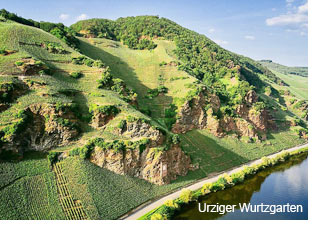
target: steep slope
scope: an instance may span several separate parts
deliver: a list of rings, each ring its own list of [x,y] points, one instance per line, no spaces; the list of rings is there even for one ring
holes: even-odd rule
[[[286,82],[289,86],[281,86],[271,82],[271,86],[276,89],[282,96],[286,105],[287,109],[295,114],[302,119],[307,121],[308,117],[308,67],[289,67],[275,63],[269,60],[261,60],[260,63],[271,70],[274,74]]]
[[[295,120],[293,112],[287,111],[287,105],[281,92],[271,86],[289,86],[269,70],[258,63],[248,58],[234,54],[222,48],[204,36],[184,28],[167,19],[153,16],[138,16],[118,19],[114,21],[103,19],[95,19],[80,21],[70,27],[87,39],[81,38],[80,50],[92,58],[101,59],[106,63],[111,65],[113,74],[122,79],[139,92],[138,102],[143,112],[150,113],[146,108],[154,111],[152,116],[175,133],[185,133],[193,129],[207,129],[216,136],[223,136],[234,132],[237,136],[254,140],[264,140],[267,133],[278,127],[288,131],[290,122]],[[155,44],[155,48],[139,46],[143,40]],[[182,90],[175,95],[174,86],[181,86]],[[177,78],[177,83],[170,83]]]
[[[7,20],[1,20],[0,25],[0,34],[1,48],[7,53],[0,56],[1,113],[0,128],[0,150],[1,170],[1,196],[7,193],[6,175],[10,175],[10,161],[15,160],[21,160],[23,166],[27,153],[32,153],[27,159],[37,159],[38,153],[49,152],[48,159],[52,162],[58,159],[86,159],[119,174],[126,174],[144,179],[155,184],[165,184],[187,173],[190,162],[190,158],[183,153],[177,142],[171,143],[172,135],[147,116],[138,111],[131,105],[133,101],[136,105],[136,96],[124,83],[112,78],[109,69],[100,61],[93,60],[80,54],[52,35],[37,28],[23,25]],[[18,213],[12,214],[1,210],[1,218],[26,218]],[[12,187],[11,191],[15,191],[23,197],[28,197],[24,192],[29,191],[20,185]],[[27,177],[33,179],[37,177],[33,175],[23,174],[21,178],[24,182]],[[35,219],[45,219],[47,215],[38,215]],[[50,200],[48,196],[41,196],[45,202]],[[55,178],[49,167],[51,178]],[[22,208],[27,214],[29,209]],[[56,190],[56,186],[47,186]],[[42,156],[46,163],[46,157]]]
[[[289,87],[285,82],[253,60],[226,51],[205,37],[182,27],[166,19],[151,16],[122,18],[115,21],[95,19],[79,22],[71,27],[79,33],[78,39],[70,37],[79,48],[75,49],[65,44],[69,42],[54,34],[57,26],[64,31],[70,30],[58,24],[48,32],[37,22],[10,15],[10,19],[0,20],[0,85],[0,198],[0,217],[8,219],[76,219],[80,218],[95,219],[115,219],[144,202],[216,172],[222,171],[273,152],[305,142],[306,126],[295,120],[295,113],[284,108],[286,103],[276,87]],[[65,199],[61,191],[66,191],[69,196]],[[37,198],[30,197],[38,191]],[[15,202],[11,195],[20,200]],[[37,214],[39,208],[45,209]],[[291,122],[297,123],[291,128]]]

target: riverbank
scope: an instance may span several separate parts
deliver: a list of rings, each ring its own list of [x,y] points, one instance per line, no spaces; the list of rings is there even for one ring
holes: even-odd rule
[[[234,168],[227,170],[216,175],[212,177],[206,178],[186,187],[183,188],[177,191],[148,204],[139,207],[121,218],[120,219],[130,220],[134,220],[139,218],[144,219],[149,219],[144,216],[148,214],[153,214],[156,210],[158,208],[164,204],[168,200],[174,200],[180,198],[181,194],[184,189],[192,191],[198,190],[205,186],[209,184],[214,183],[226,173],[230,177],[232,174],[241,172],[247,166],[252,167],[250,166],[255,166],[259,165],[264,161],[264,157],[244,164]],[[269,160],[274,159],[285,153],[290,153],[294,152],[298,153],[299,150],[307,149],[308,144],[304,144],[296,147],[281,151],[277,153],[266,156]]]

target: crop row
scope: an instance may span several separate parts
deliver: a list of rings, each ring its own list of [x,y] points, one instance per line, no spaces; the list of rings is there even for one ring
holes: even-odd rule
[[[62,170],[62,164],[59,162],[54,165],[54,170],[53,168],[56,177],[56,181],[58,189],[59,197],[59,201],[68,220],[83,220],[87,219],[87,216],[84,210],[80,201],[76,200],[74,200],[70,191],[68,187],[66,178],[63,173]]]

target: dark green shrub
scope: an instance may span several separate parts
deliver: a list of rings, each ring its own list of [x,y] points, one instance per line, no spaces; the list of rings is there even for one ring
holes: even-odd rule
[[[120,129],[124,129],[124,127],[125,127],[127,123],[126,124],[126,120],[122,120],[118,123],[117,127]]]
[[[109,105],[99,106],[95,104],[92,104],[91,106],[90,104],[89,111],[92,115],[93,114],[96,112],[101,113],[107,115],[113,116],[117,115],[120,111],[117,107],[113,105]]]
[[[58,156],[62,153],[58,152],[50,151],[47,156],[48,160],[51,166],[52,165],[54,164],[54,163],[58,161]]]
[[[81,72],[72,72],[70,75],[70,77],[77,79],[81,78],[83,75]]]
[[[93,67],[104,68],[105,67],[104,63],[100,60],[95,60],[93,63]]]
[[[0,55],[6,55],[7,53],[8,52],[4,49],[0,49]]]

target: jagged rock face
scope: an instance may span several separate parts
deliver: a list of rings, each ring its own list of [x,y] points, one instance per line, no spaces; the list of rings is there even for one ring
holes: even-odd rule
[[[57,146],[62,145],[68,144],[71,140],[78,136],[78,130],[60,124],[56,119],[57,118],[67,119],[71,121],[76,121],[74,114],[71,112],[56,111],[55,107],[51,105],[47,104],[34,104],[25,109],[25,113],[27,114],[28,118],[28,122],[24,126],[24,130],[19,134],[15,135],[11,142],[5,145],[5,150],[9,150],[22,152],[30,150],[40,151],[44,151]]]
[[[120,135],[127,136],[125,137],[131,138],[135,138],[146,137],[151,139],[151,140],[154,144],[154,146],[162,145],[164,141],[164,136],[160,130],[156,129],[155,129],[149,124],[140,120],[137,120],[133,122],[127,122],[123,128],[118,131]]]
[[[69,120],[74,121],[76,120],[74,114],[71,112],[64,113],[63,111],[56,112],[55,108],[53,106],[36,104],[29,107],[27,112],[31,115],[32,119],[31,127],[28,127],[24,134],[25,140],[30,148],[30,149],[40,151],[52,148],[59,145],[63,145],[67,144],[74,138],[78,135],[78,131],[62,125],[55,120],[54,117],[58,117]],[[46,121],[46,117],[50,116]]]
[[[257,130],[262,131],[266,131],[268,123],[268,115],[266,110],[262,110],[261,112],[255,112],[252,110],[250,110],[249,113],[248,117],[248,121],[252,122],[252,123]]]
[[[106,125],[109,121],[113,119],[114,117],[113,115],[109,115],[102,113],[98,112],[94,114],[92,121],[92,125],[96,128],[102,127],[102,126]]]
[[[251,90],[246,94],[245,99],[246,103],[252,105],[252,104],[257,102],[258,101],[258,97],[255,91],[253,90]]]
[[[186,175],[191,163],[190,157],[184,154],[180,147],[177,145],[172,145],[170,149],[166,151],[157,149],[149,146],[142,152],[138,149],[115,152],[114,150],[103,150],[102,148],[96,147],[91,155],[90,160],[93,163],[101,167],[122,175],[129,175],[143,179],[155,184],[161,185],[170,183],[171,180],[175,180],[180,175]]]
[[[193,129],[207,129],[214,135],[218,137],[223,137],[229,132],[233,132],[240,136],[245,136],[258,139],[258,132],[265,132],[268,127],[268,114],[266,110],[261,110],[260,112],[256,112],[253,108],[253,104],[258,101],[258,95],[252,90],[246,94],[244,103],[236,107],[236,112],[241,118],[235,118],[228,116],[218,120],[213,114],[213,112],[217,112],[220,106],[220,101],[218,96],[206,93],[207,92],[201,92],[197,98],[185,103],[178,114],[178,118],[172,129],[172,132],[177,133],[184,133]],[[207,103],[211,106],[207,111],[205,110]],[[261,139],[265,139],[264,135]]]
[[[127,149],[123,151],[116,151],[112,149],[105,150],[96,146],[90,157],[91,162],[101,167],[122,175],[127,175],[143,179],[155,184],[161,185],[169,183],[180,175],[186,175],[188,170],[189,170],[191,161],[189,156],[185,155],[179,145],[173,145],[167,150],[162,149],[164,148],[158,146],[162,145],[165,139],[161,131],[152,127],[152,126],[142,120],[138,120],[133,122],[127,122],[123,128],[119,129],[119,133],[124,136],[132,139],[145,137],[150,139],[150,142],[142,152],[139,147],[134,149]]]
[[[211,108],[214,112],[217,112],[220,106],[220,101],[217,95],[210,94],[206,91],[202,91],[197,98],[193,98],[191,101],[187,101],[180,110],[178,118],[172,129],[172,133],[184,133],[193,129],[202,129],[206,127],[207,123],[207,113],[205,107],[209,104]]]

